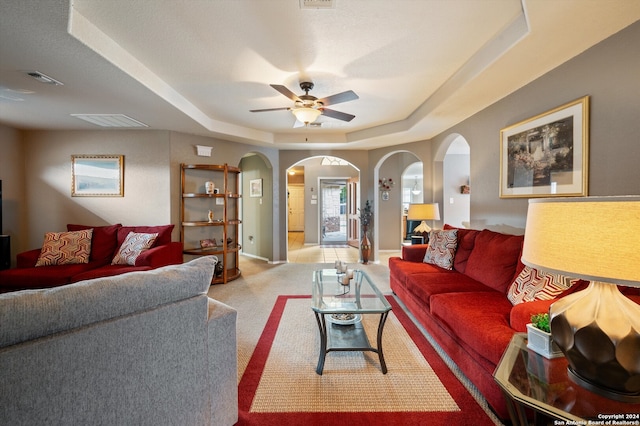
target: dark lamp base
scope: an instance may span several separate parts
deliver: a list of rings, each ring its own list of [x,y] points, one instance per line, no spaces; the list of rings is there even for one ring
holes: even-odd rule
[[[604,388],[589,381],[589,380],[582,377],[570,367],[568,367],[567,372],[568,372],[568,376],[573,382],[594,393],[616,401],[631,403],[640,403],[640,394],[621,393],[614,390]]]
[[[565,355],[569,365],[569,375],[574,382],[593,392],[614,400],[629,402],[640,402],[640,306],[621,294],[616,285],[593,281],[585,290],[568,295],[553,303],[550,308],[551,332],[554,341]]]

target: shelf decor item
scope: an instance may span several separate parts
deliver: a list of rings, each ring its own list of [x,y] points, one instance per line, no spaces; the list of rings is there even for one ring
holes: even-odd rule
[[[200,247],[203,248],[212,248],[217,246],[217,243],[215,238],[213,239],[206,239],[200,240]]]
[[[562,352],[555,342],[554,343],[550,332],[549,321],[549,315],[546,313],[539,313],[541,314],[536,314],[531,317],[531,323],[527,325],[527,347],[537,353],[547,358],[554,358],[563,356]]]
[[[568,196],[588,196],[588,174],[589,96],[584,97],[505,128],[500,131],[500,198]]]
[[[213,181],[208,181],[206,182],[205,183],[205,192],[210,195],[215,193],[215,185]]]
[[[638,265],[638,236],[640,232],[640,196],[616,196],[612,197],[556,198],[529,200],[522,257],[522,262],[531,268],[589,281],[589,286],[584,290],[570,294],[553,303],[549,308],[551,335],[568,360],[568,374],[572,381],[593,392],[611,399],[627,402],[640,402],[640,306],[620,292],[618,286],[640,287],[640,269]]]

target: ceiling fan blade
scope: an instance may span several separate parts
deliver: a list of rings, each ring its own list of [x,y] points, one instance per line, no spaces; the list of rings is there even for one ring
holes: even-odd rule
[[[347,102],[353,100],[359,99],[359,96],[353,91],[349,90],[344,92],[329,96],[322,99],[318,99],[318,103],[319,102],[326,106],[333,105],[340,103]]]
[[[250,110],[250,112],[263,112],[272,111],[285,110],[289,110],[292,108],[288,107],[282,107],[280,108],[276,108],[260,109]]]
[[[298,96],[286,87],[282,85],[278,85],[272,84],[270,86],[288,98],[294,101],[298,101],[300,100]]]
[[[325,108],[321,109],[323,115],[336,119],[349,122],[350,121],[354,118],[355,118],[355,115],[353,115],[333,110]]]

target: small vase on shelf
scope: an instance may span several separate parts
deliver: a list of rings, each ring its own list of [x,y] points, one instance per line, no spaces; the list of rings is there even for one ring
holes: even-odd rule
[[[214,221],[214,215],[212,210],[209,210],[208,213],[208,223],[213,223]]]

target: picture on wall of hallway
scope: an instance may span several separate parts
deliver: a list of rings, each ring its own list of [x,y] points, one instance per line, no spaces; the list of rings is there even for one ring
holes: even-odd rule
[[[569,196],[588,196],[588,145],[589,123],[589,96],[579,99],[500,130],[500,198],[507,198]]]

